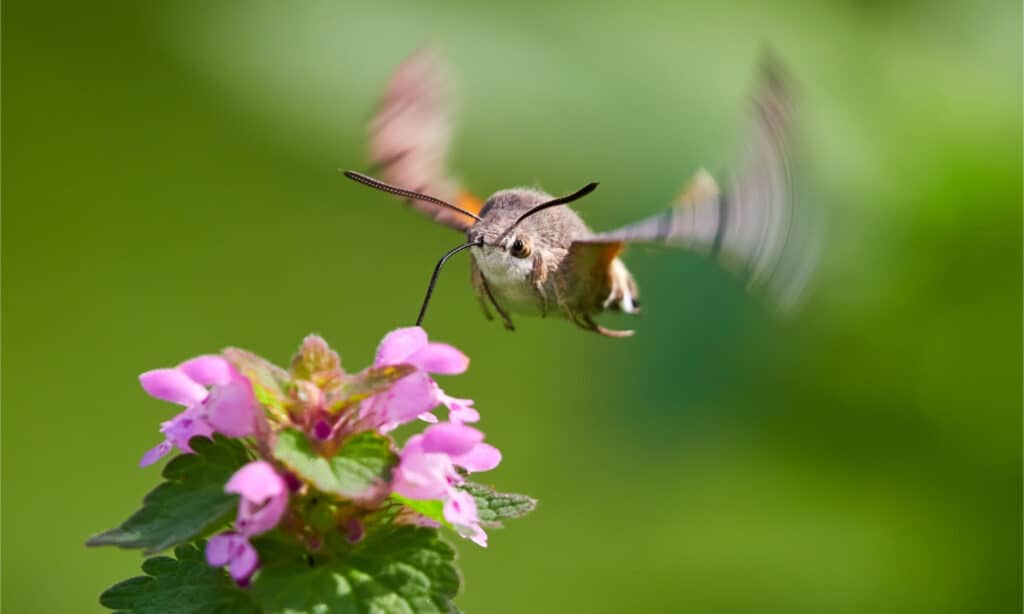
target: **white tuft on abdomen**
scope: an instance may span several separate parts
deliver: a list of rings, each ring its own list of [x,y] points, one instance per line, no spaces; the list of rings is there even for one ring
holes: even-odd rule
[[[611,263],[609,273],[611,290],[602,305],[606,309],[616,308],[627,314],[634,314],[639,312],[635,290],[635,284],[630,273],[620,259],[616,258]]]

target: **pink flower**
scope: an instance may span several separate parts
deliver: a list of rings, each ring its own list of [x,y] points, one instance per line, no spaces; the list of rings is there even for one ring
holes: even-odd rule
[[[236,529],[241,535],[251,536],[266,532],[276,526],[286,510],[289,497],[289,490],[286,482],[274,469],[270,464],[264,461],[254,461],[239,469],[229,480],[225,486],[225,492],[241,495],[236,522]]]
[[[209,566],[220,567],[228,564],[228,570],[233,579],[240,585],[246,585],[252,574],[256,569],[259,561],[257,552],[246,536],[232,532],[227,532],[213,537],[207,542],[205,553]]]
[[[498,449],[483,442],[483,432],[458,422],[445,422],[428,427],[422,434],[410,437],[402,451],[399,465],[395,472],[392,488],[396,494],[412,499],[444,501],[443,516],[462,536],[467,537],[482,546],[486,546],[487,536],[480,526],[475,503],[472,496],[456,487],[465,481],[456,467],[460,467],[468,471],[484,471],[495,468],[500,462],[501,455]]]
[[[418,367],[416,371],[395,383],[389,390],[364,401],[361,411],[362,418],[368,418],[384,431],[388,431],[403,423],[418,417],[428,422],[438,422],[431,412],[438,404],[444,404],[450,411],[449,419],[464,422],[475,422],[480,416],[472,406],[473,400],[456,398],[446,395],[429,374],[443,374],[450,375],[463,373],[468,367],[469,360],[462,352],[447,344],[428,341],[426,332],[421,327],[409,327],[395,330],[386,335],[378,347],[374,363],[375,367],[402,364],[408,364]]]
[[[166,440],[146,453],[140,461],[140,467],[152,464],[176,447],[186,453],[192,452],[187,442],[194,436],[210,437],[215,431],[231,437],[243,437],[253,433],[258,406],[249,381],[239,373],[223,357],[207,355],[188,360],[177,367],[152,370],[139,375],[140,383],[150,396],[184,406],[185,410],[170,420],[162,423],[160,431],[165,435]]]
[[[368,426],[379,428],[383,432],[391,431],[399,425],[420,417],[428,421],[437,421],[430,412],[440,403],[439,389],[427,373],[417,370],[397,381],[387,390],[363,401],[360,412],[361,417],[368,422]]]
[[[194,406],[187,409],[168,421],[162,422],[160,430],[167,438],[157,446],[145,453],[140,462],[140,466],[147,466],[155,462],[170,452],[174,446],[185,452],[192,452],[187,442],[193,437],[198,436],[211,437],[214,429],[199,412],[199,406]]]
[[[455,527],[460,536],[470,539],[482,547],[487,547],[487,535],[480,525],[475,501],[471,495],[464,491],[456,490],[445,503],[443,510],[445,519]]]
[[[401,453],[399,466],[395,470],[392,489],[395,493],[411,499],[429,500],[434,499],[443,500],[449,495],[452,485],[458,483],[461,479],[449,455],[442,453],[427,453],[423,448],[423,435],[414,435],[408,439]]]
[[[224,491],[241,495],[235,523],[235,531],[223,533],[210,539],[205,549],[208,565],[219,567],[227,564],[230,575],[241,585],[245,585],[259,563],[258,554],[249,541],[250,537],[269,531],[279,523],[288,505],[289,491],[286,481],[266,461],[253,461],[240,469],[228,480]]]

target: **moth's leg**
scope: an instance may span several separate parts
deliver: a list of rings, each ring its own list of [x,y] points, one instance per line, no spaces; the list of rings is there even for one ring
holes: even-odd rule
[[[552,286],[554,297],[558,307],[569,321],[586,330],[593,330],[592,327],[585,323],[582,318],[582,314],[585,313],[585,307],[580,306],[573,298],[566,285],[560,278],[556,277]]]
[[[500,305],[496,300],[491,292],[491,291],[485,280],[484,283],[484,288],[489,299],[492,305],[501,317],[505,328],[510,331],[514,331],[515,328],[508,314]]]
[[[491,318],[489,311],[486,306],[480,293],[482,292],[486,296],[501,318],[506,329],[512,331],[516,330],[508,314],[498,303],[491,291],[485,279],[475,264],[472,266],[473,274],[473,283],[486,315]]]
[[[476,295],[478,302],[485,317],[488,321],[493,321],[494,317],[487,305],[487,299],[483,293],[477,293]]]
[[[607,337],[618,338],[631,337],[635,332],[631,330],[612,330],[601,326],[594,322],[591,316],[585,311],[585,307],[577,311],[566,299],[566,294],[562,288],[556,284],[556,297],[567,318],[579,327],[590,332],[594,332]]]
[[[590,332],[595,332],[595,325],[593,321],[574,311],[567,305],[563,303],[563,308],[566,314],[567,319],[579,327]]]
[[[547,279],[547,269],[541,256],[539,253],[534,256],[533,265],[530,276],[534,287],[541,300],[541,316],[546,318],[548,311],[548,300],[544,285]]]
[[[608,329],[599,325],[588,315],[585,314],[578,317],[577,324],[583,328],[607,337],[616,338],[624,338],[633,336],[636,332],[632,330],[616,330]]]
[[[494,317],[487,305],[487,296],[489,293],[486,289],[486,285],[481,272],[480,272],[474,261],[471,265],[471,281],[476,297],[485,316],[489,320],[493,320]]]
[[[570,310],[566,309],[566,314],[569,321],[573,323],[577,326],[583,329],[589,331],[593,328],[588,327],[577,315]]]

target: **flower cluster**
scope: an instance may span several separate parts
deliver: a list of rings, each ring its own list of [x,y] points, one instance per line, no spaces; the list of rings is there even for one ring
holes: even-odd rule
[[[252,539],[275,531],[315,553],[338,536],[352,544],[364,536],[364,524],[387,509],[400,508],[390,522],[432,526],[446,525],[483,547],[488,544],[475,497],[468,491],[467,474],[494,469],[501,460],[500,450],[484,442],[484,433],[470,425],[481,419],[471,400],[447,395],[432,376],[461,374],[468,368],[469,358],[451,345],[429,341],[421,327],[393,330],[380,343],[372,366],[357,373],[346,373],[336,352],[317,336],[308,336],[287,371],[245,351],[230,349],[220,356],[204,355],[171,368],[149,371],[139,376],[143,389],[153,397],[183,406],[183,411],[160,426],[165,440],[142,456],[141,465],[150,465],[176,448],[184,454],[193,453],[194,437],[212,438],[215,434],[243,441],[250,461],[238,468],[224,485],[224,491],[239,498],[233,525],[205,543],[206,560],[212,566],[225,567],[239,585],[246,586],[261,565],[258,541]],[[391,435],[396,427],[418,419],[431,424],[399,447]],[[433,502],[441,512],[433,514],[417,502]],[[433,412],[442,405],[449,411],[443,422]]]

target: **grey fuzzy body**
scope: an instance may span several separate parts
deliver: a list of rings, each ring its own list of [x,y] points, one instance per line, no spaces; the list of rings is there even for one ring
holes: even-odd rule
[[[549,193],[529,188],[514,188],[497,192],[488,199],[480,213],[481,220],[467,230],[467,239],[471,242],[483,242],[482,246],[471,248],[474,264],[474,286],[478,292],[493,301],[499,311],[529,315],[558,315],[574,320],[582,316],[597,313],[604,309],[602,292],[607,293],[610,280],[580,274],[573,249],[573,243],[594,235],[574,210],[564,205],[543,210],[527,218],[509,232],[517,219],[532,208],[553,198]],[[519,259],[513,255],[512,245],[518,238],[531,250],[528,256]]]

